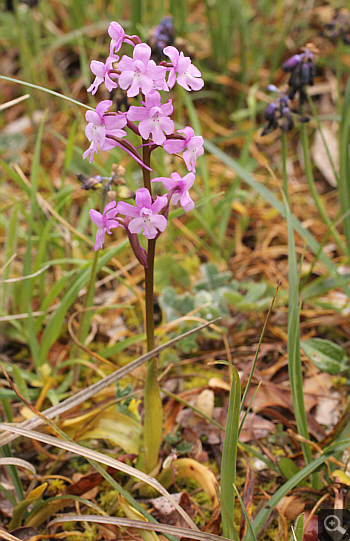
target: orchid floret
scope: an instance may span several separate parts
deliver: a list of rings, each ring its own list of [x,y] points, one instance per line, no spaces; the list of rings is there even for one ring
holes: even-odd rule
[[[121,72],[119,79],[119,84],[122,89],[127,91],[127,97],[135,97],[140,91],[145,95],[149,94],[154,88],[156,81],[157,83],[157,87],[161,86],[163,78],[165,82],[166,68],[162,66],[157,66],[153,60],[150,60],[152,49],[145,43],[141,43],[136,45],[133,52],[133,58],[124,55],[118,64],[118,68]]]
[[[119,138],[126,136],[126,132],[122,129],[127,123],[126,113],[110,113],[106,114],[106,112],[111,106],[113,102],[110,100],[102,100],[97,106],[95,111],[90,110],[86,112],[85,117],[88,123],[85,130],[86,136],[91,143],[89,148],[84,152],[83,156],[84,160],[89,154],[91,164],[94,154],[97,153],[99,148],[103,151],[110,150],[116,146],[116,142],[107,137],[112,136]]]
[[[167,103],[161,105],[161,97],[158,91],[153,91],[145,96],[145,102],[140,102],[144,105],[143,107],[131,106],[127,114],[128,121],[140,121],[138,128],[143,139],[147,140],[152,133],[153,142],[158,145],[162,145],[166,140],[165,134],[170,135],[174,130],[174,123],[168,116],[173,112],[172,101],[169,99]]]
[[[174,46],[168,46],[163,49],[164,54],[170,58],[173,66],[170,70],[169,77],[167,83],[170,88],[174,87],[175,81],[188,91],[192,90],[197,91],[201,89],[204,85],[204,81],[201,77],[201,72],[192,63],[190,57],[185,57],[183,53],[178,51]]]
[[[136,193],[135,199],[136,207],[123,201],[120,201],[117,206],[118,212],[125,215],[133,218],[128,225],[129,233],[142,233],[148,239],[154,239],[158,234],[166,229],[167,223],[165,216],[158,214],[162,208],[166,206],[168,201],[166,196],[158,196],[153,203],[151,195],[147,188],[140,188]]]
[[[187,212],[193,209],[195,205],[189,194],[189,190],[192,186],[195,179],[195,175],[191,172],[187,174],[182,178],[177,172],[171,173],[171,178],[163,177],[159,177],[152,180],[151,182],[162,182],[165,189],[169,191],[174,189],[174,192],[171,198],[172,201],[175,205],[179,202],[186,212]]]
[[[172,154],[177,153],[183,151],[183,158],[188,170],[195,173],[196,162],[198,157],[204,153],[203,142],[204,142],[202,136],[195,136],[193,128],[188,126],[183,129],[177,132],[184,135],[184,139],[171,139],[171,138],[164,142],[163,147],[168,153]]]
[[[105,63],[95,60],[91,61],[90,66],[92,73],[96,76],[93,82],[87,90],[89,92],[91,91],[93,96],[97,92],[98,88],[103,81],[106,87],[110,93],[113,89],[118,87],[117,81],[112,80],[111,76],[117,79],[118,75],[110,72],[113,68],[113,63],[118,61],[119,57],[115,55],[112,55],[107,58]]]
[[[105,233],[111,234],[111,228],[117,228],[120,224],[115,218],[118,213],[116,206],[116,201],[111,201],[113,202],[108,203],[104,209],[102,214],[92,208],[89,212],[90,217],[93,222],[98,228],[96,235],[96,241],[94,246],[94,250],[102,249],[105,239]]]

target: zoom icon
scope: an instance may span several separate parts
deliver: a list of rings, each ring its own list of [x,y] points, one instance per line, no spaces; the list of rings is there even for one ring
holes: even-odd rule
[[[350,514],[349,510],[329,509],[321,509],[318,514],[318,541],[350,541]]]

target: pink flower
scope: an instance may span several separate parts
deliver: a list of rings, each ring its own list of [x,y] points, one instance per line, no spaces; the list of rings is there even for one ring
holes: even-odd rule
[[[189,194],[189,190],[192,186],[195,180],[195,176],[193,172],[186,174],[182,179],[177,172],[171,173],[171,178],[161,177],[155,178],[150,182],[162,182],[165,189],[169,191],[175,189],[172,199],[173,204],[177,204],[180,200],[181,205],[184,209],[187,212],[193,209],[195,205]]]
[[[126,36],[124,30],[120,24],[114,21],[112,22],[111,22],[108,29],[108,33],[111,38],[110,51],[110,55],[113,55],[114,53],[119,51]]]
[[[84,160],[90,154],[90,163],[92,162],[94,154],[98,152],[99,146],[102,151],[110,150],[118,144],[107,136],[110,135],[120,138],[126,136],[126,132],[122,128],[127,124],[126,113],[109,113],[105,114],[112,104],[112,100],[102,100],[97,106],[95,111],[90,110],[86,112],[85,117],[88,123],[85,130],[86,136],[91,143],[89,148],[84,152],[83,156]]]
[[[153,60],[150,60],[151,53],[151,49],[146,43],[136,44],[133,53],[133,59],[124,55],[118,65],[118,68],[121,72],[119,79],[119,84],[122,89],[127,90],[127,97],[135,97],[140,91],[146,95],[153,90],[155,80],[157,83],[157,89],[161,86],[162,79],[165,79],[166,72],[166,68],[161,66],[157,66]]]
[[[184,56],[183,52],[180,53],[174,46],[168,46],[163,49],[164,54],[168,56],[172,62],[173,66],[170,70],[168,81],[167,81],[169,88],[172,88],[177,80],[178,84],[187,90],[199,90],[204,86],[204,82],[201,77],[201,73],[191,62],[190,58]]]
[[[153,142],[158,145],[161,145],[165,142],[166,138],[165,134],[171,134],[174,130],[174,122],[168,117],[173,111],[172,100],[167,100],[169,101],[161,106],[161,97],[158,91],[153,91],[145,96],[145,102],[140,102],[144,105],[143,107],[131,106],[127,114],[128,121],[140,121],[138,128],[143,139],[148,139],[151,133],[153,138]]]
[[[186,166],[189,171],[195,172],[196,162],[199,156],[204,154],[203,143],[203,138],[200,136],[193,136],[187,144],[187,150],[183,154],[183,158],[185,162]]]
[[[114,219],[118,212],[116,208],[116,203],[117,202],[113,201],[107,204],[102,214],[92,208],[89,212],[91,218],[93,222],[98,228],[96,235],[96,241],[94,247],[95,251],[102,248],[105,240],[105,233],[111,234],[111,229],[119,226],[120,225],[118,221]]]
[[[137,233],[142,233],[148,239],[153,239],[157,236],[159,232],[163,232],[166,228],[167,224],[166,218],[162,215],[158,214],[161,209],[166,206],[168,201],[166,196],[158,196],[153,203],[151,195],[147,188],[141,188],[136,191],[136,195],[135,199],[136,207],[120,200],[117,206],[118,212],[125,215],[133,218],[128,225],[129,232],[132,234]]]
[[[114,53],[119,51],[121,47],[123,42],[125,42],[135,46],[135,39],[140,41],[137,36],[130,36],[125,34],[124,30],[120,24],[114,21],[109,24],[108,33],[111,38],[110,51],[110,55],[113,55]]]
[[[113,88],[117,88],[117,83],[110,78],[119,76],[116,74],[110,74],[110,70],[113,69],[113,63],[118,61],[119,57],[115,55],[110,55],[107,59],[105,63],[100,62],[95,60],[91,61],[90,66],[92,73],[96,76],[93,82],[87,90],[89,92],[91,91],[93,96],[97,91],[99,86],[104,80],[106,88],[110,93]]]
[[[169,154],[172,154],[182,152],[187,146],[187,150],[183,154],[183,158],[189,171],[195,172],[196,161],[198,157],[204,153],[203,144],[203,138],[200,136],[195,136],[193,128],[188,126],[183,129],[178,131],[178,133],[183,133],[186,139],[169,139],[164,142],[163,147]]]

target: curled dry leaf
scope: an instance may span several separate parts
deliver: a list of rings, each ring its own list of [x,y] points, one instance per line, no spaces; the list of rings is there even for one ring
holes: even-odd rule
[[[115,445],[119,445],[127,453],[139,454],[142,443],[142,426],[135,420],[130,417],[119,412],[116,409],[103,411],[98,415],[93,411],[75,418],[64,420],[60,426],[70,437],[75,438],[78,434],[78,440],[97,439],[103,439],[109,441]]]
[[[217,496],[219,487],[215,476],[211,470],[207,467],[195,460],[190,458],[181,458],[174,461],[170,467],[163,470],[158,478],[163,486],[172,486],[174,477],[175,476],[176,481],[186,478],[194,479],[209,496],[214,508],[219,504]]]

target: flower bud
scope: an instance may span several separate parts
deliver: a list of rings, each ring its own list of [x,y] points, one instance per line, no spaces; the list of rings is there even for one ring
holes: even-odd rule
[[[297,54],[296,54],[292,56],[292,57],[282,64],[282,69],[286,72],[292,72],[295,68],[300,62],[302,60],[301,55]]]
[[[264,114],[264,118],[267,120],[270,120],[273,116],[275,113],[277,107],[276,103],[273,102],[269,104]]]

